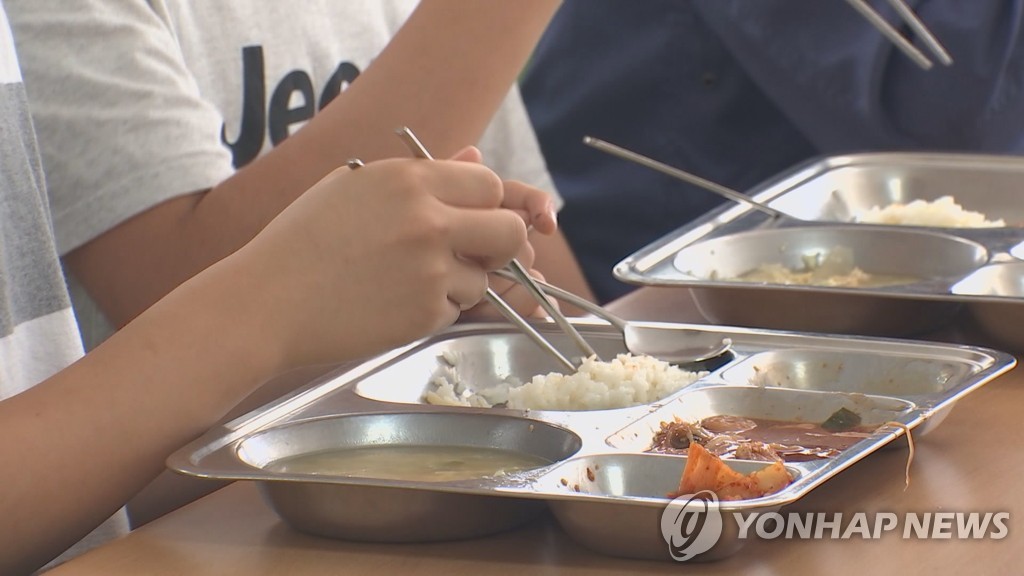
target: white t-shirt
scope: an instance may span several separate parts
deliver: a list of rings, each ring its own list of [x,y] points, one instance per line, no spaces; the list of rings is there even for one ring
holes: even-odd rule
[[[370,64],[417,5],[417,0],[312,0],[294,3],[271,0],[198,1],[152,0],[7,0],[48,180],[59,252],[63,255],[123,221],[169,198],[210,188],[302,126],[305,120]],[[513,88],[479,144],[487,164],[504,178],[520,180],[557,195],[517,89]],[[87,342],[95,340],[94,327],[77,289],[72,291]]]
[[[4,7],[0,3],[0,400],[11,397],[44,380],[82,356],[82,347],[55,247],[48,204],[43,185],[44,181],[22,81]],[[59,562],[109,538],[127,531],[127,520],[123,510],[53,563]],[[0,491],[4,490],[4,483],[0,479]]]

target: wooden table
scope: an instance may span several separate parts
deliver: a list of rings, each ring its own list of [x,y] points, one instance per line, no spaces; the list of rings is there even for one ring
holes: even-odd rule
[[[732,558],[713,563],[680,565],[672,562],[631,561],[603,556],[574,543],[549,517],[496,536],[459,542],[405,545],[352,543],[302,535],[289,528],[265,505],[254,485],[243,482],[233,484],[52,571],[53,576],[130,574],[163,575],[397,574],[410,575],[489,574],[544,574],[693,573],[820,574],[1009,574],[1024,571],[1024,548],[1020,513],[1024,513],[1024,459],[1017,446],[1024,407],[1024,371],[1016,369],[961,401],[941,427],[918,441],[910,487],[904,491],[905,450],[876,452],[783,511],[832,513],[892,512],[902,520],[905,513],[950,512],[1009,512],[1009,535],[1002,540],[906,539],[891,531],[879,539],[825,540],[752,540]],[[617,312],[635,319],[698,321],[693,305],[685,290],[644,288],[612,305]],[[963,333],[949,332],[951,339],[963,337]]]

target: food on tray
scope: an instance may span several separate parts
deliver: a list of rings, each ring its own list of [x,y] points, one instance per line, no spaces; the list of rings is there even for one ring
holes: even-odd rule
[[[854,264],[852,251],[845,247],[835,247],[826,254],[817,253],[805,255],[803,268],[794,270],[778,263],[767,263],[729,279],[747,282],[760,282],[777,284],[827,286],[834,287],[878,287],[912,283],[920,279],[910,276],[869,274]]]
[[[677,491],[668,495],[671,499],[681,495],[694,494],[703,490],[712,490],[719,500],[740,500],[757,498],[778,492],[793,482],[793,477],[781,462],[776,461],[762,469],[745,475],[735,471],[726,464],[717,456],[709,452],[699,444],[693,442],[688,449],[688,459],[678,487]]]
[[[885,286],[885,282],[875,283],[878,279],[856,267],[846,274],[839,274],[824,276],[813,271],[802,271],[792,270],[778,263],[768,263],[744,273],[732,279],[753,282],[762,282],[778,284],[786,284],[852,287]]]
[[[679,420],[662,422],[660,430],[656,432],[649,451],[663,453],[684,453],[697,443],[719,457],[771,461],[807,461],[833,457],[873,433],[879,426],[861,426],[859,414],[842,407],[821,424],[805,422],[748,418],[729,415],[712,416],[692,423]]]
[[[524,384],[511,379],[493,386],[474,389],[470,383],[462,382],[458,374],[458,360],[445,357],[449,365],[433,377],[432,388],[425,393],[427,403],[444,405],[488,407],[500,404],[513,409],[557,410],[593,410],[619,408],[652,403],[668,396],[708,373],[691,372],[650,356],[643,355],[620,354],[610,361],[599,361],[593,358],[585,359],[574,374],[551,373],[535,376]]]
[[[423,445],[379,445],[323,451],[295,456],[273,462],[267,469],[281,473],[324,475],[396,480],[431,482],[448,482],[500,475],[547,466],[552,462],[536,456],[508,450],[486,447]]]
[[[855,215],[854,221],[867,223],[963,228],[1002,227],[1006,225],[1002,219],[989,221],[983,213],[966,210],[954,200],[953,196],[943,196],[933,201],[915,200],[908,203],[893,203],[883,207],[876,206]]]
[[[862,420],[859,414],[844,407],[835,412],[821,424],[822,428],[830,432],[843,432],[852,430],[860,425]]]

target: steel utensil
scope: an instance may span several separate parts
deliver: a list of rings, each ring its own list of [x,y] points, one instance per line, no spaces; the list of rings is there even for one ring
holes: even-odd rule
[[[846,0],[849,4],[863,16],[878,30],[906,55],[923,69],[928,70],[933,66],[932,61],[879,14],[864,0]],[[953,62],[952,58],[943,46],[903,0],[887,0],[900,17],[923,42],[942,65],[950,66]]]
[[[598,357],[594,350],[557,308],[544,295],[538,286],[532,282],[532,278],[522,264],[514,258],[509,265],[516,281],[523,285],[563,331],[567,334],[583,353],[585,357]],[[571,371],[576,371],[580,361],[572,362],[538,332],[494,291],[488,287],[485,296],[490,303],[496,307],[503,316],[522,330],[527,336],[557,359],[561,364]],[[401,127],[395,131],[414,155],[420,159],[435,160],[409,127]]]
[[[614,314],[606,309],[571,292],[534,278],[535,283],[548,295],[578,307],[609,323],[621,332],[626,349],[632,353],[649,355],[674,364],[683,364],[699,362],[718,357],[727,352],[732,346],[732,340],[719,334],[675,326],[649,326],[637,325]],[[507,271],[498,271],[497,274],[511,280],[517,279]]]
[[[615,156],[626,159],[702,188],[734,201],[746,204],[774,218],[788,218],[798,220],[800,219],[756,201],[741,193],[724,186],[702,178],[624,148],[590,136],[585,136],[583,142],[592,147]]]
[[[573,373],[579,367],[566,357],[546,339],[527,321],[514,310],[509,304],[490,288],[487,288],[485,296],[490,303],[508,320],[516,326],[534,342],[553,357],[566,369]]]
[[[507,269],[518,283],[524,286],[531,295],[557,324],[570,338],[583,353],[586,358],[592,357],[600,361],[599,355],[593,348],[579,333],[576,329],[553,303],[549,301],[535,279],[530,275],[528,271],[517,259],[513,258],[508,265]]]

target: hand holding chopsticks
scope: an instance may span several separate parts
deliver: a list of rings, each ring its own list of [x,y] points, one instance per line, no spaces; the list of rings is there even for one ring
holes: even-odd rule
[[[518,260],[513,258],[508,268],[517,281],[523,285],[539,304],[580,349],[583,353],[583,357],[598,357],[594,350],[560,311],[546,296],[543,291],[533,280],[526,269]],[[574,372],[580,362],[572,362],[537,331],[496,293],[491,288],[487,288],[485,296],[498,310],[504,316],[567,369]],[[402,127],[396,131],[415,156],[429,160],[435,159],[408,127]]]

